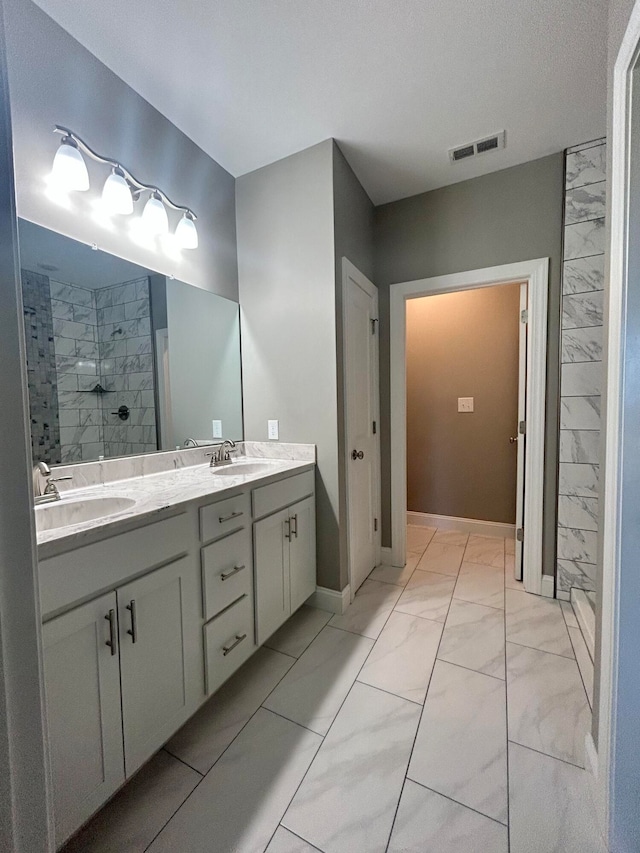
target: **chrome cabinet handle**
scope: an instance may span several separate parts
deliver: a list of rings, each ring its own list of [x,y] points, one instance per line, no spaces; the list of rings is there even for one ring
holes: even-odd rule
[[[352,452],[351,456],[352,460],[356,461],[357,460],[362,460],[364,457],[364,452],[360,450],[361,451],[357,451],[355,448]]]
[[[246,633],[241,635],[236,635],[233,643],[229,646],[223,646],[223,656],[225,656],[238,646],[242,641],[246,639],[247,635]]]
[[[219,523],[224,523],[226,522],[242,516],[244,514],[243,511],[233,511],[230,515],[226,516],[219,516]]]
[[[284,522],[285,525],[287,525],[287,529],[284,535],[286,539],[290,541],[291,539],[291,518],[287,518]]]
[[[126,605],[126,609],[130,611],[131,617],[131,628],[127,632],[132,638],[132,643],[137,643],[137,623],[136,602],[132,599],[130,603]]]
[[[291,527],[291,537],[296,536],[294,537],[298,538],[298,518],[297,513],[291,517],[290,522],[295,522],[295,528]]]
[[[229,578],[246,568],[245,564],[239,566],[235,566],[231,571],[224,573],[220,574],[221,581],[224,581]]]
[[[114,609],[110,609],[107,615],[105,615],[105,619],[109,622],[109,630],[110,638],[105,643],[111,650],[111,656],[115,656],[117,652],[116,627],[115,622],[116,615]]]

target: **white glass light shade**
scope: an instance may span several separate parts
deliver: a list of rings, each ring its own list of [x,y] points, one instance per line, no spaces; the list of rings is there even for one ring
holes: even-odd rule
[[[142,222],[145,231],[149,234],[154,236],[168,233],[169,227],[167,212],[165,207],[159,195],[153,193],[146,203],[142,215]]]
[[[102,203],[104,211],[108,214],[117,214],[125,215],[133,213],[133,200],[130,188],[123,174],[115,169],[106,179],[102,194]]]
[[[181,248],[188,249],[194,249],[198,247],[198,236],[196,226],[194,221],[189,214],[185,213],[179,222],[176,228],[175,235],[178,244]]]
[[[87,191],[89,187],[89,174],[83,156],[73,141],[67,138],[62,141],[55,155],[51,175],[53,181],[57,187],[66,191]]]

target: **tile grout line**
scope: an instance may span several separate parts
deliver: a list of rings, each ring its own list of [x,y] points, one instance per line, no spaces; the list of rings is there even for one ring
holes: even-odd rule
[[[183,759],[171,752],[165,745],[158,751],[162,751],[170,755],[174,759],[198,774],[202,778],[205,774],[198,770]]]
[[[430,787],[407,776],[406,779],[416,785],[446,799],[455,804],[495,823],[499,826],[508,829],[508,825],[476,809],[457,800]]]
[[[554,652],[527,645],[523,643],[517,642],[511,639],[507,639],[506,642],[512,645],[518,646],[522,648],[526,648],[543,654],[547,654],[566,660],[577,662],[575,657],[571,657]],[[566,625],[565,626],[565,630],[567,630]],[[570,635],[569,640],[570,642]],[[573,645],[572,648],[573,651]]]
[[[508,742],[509,743],[546,757],[564,764],[578,769],[587,772],[584,766],[566,760],[542,751],[514,740],[509,739]]]
[[[435,654],[434,661],[428,681],[424,700],[412,744],[408,762],[396,807],[385,849],[385,853],[387,853],[395,825],[400,804],[408,776],[409,769],[415,746],[429,696],[429,689],[430,689],[442,641],[444,635],[453,597],[453,591],[455,591],[455,585],[450,598],[444,622],[442,623],[443,627]]]
[[[178,812],[204,780],[211,771],[255,716],[262,707],[262,703],[250,716],[233,738],[198,782],[197,784],[188,795],[170,816],[154,836],[150,842],[144,849],[144,853],[149,850],[151,846],[168,825]],[[264,702],[278,686],[285,677],[294,664],[291,665],[278,681],[274,687],[265,698]],[[201,707],[205,706],[206,702],[199,706]],[[207,701],[213,698],[214,693]]]

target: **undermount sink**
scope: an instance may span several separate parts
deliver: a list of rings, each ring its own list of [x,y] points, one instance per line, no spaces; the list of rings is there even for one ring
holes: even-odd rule
[[[100,497],[70,500],[65,499],[35,507],[36,528],[39,531],[51,530],[101,518],[121,512],[133,506],[137,502],[129,497]]]
[[[273,463],[268,461],[255,461],[243,462],[239,461],[233,463],[211,468],[212,472],[219,475],[240,476],[267,473],[273,471]]]

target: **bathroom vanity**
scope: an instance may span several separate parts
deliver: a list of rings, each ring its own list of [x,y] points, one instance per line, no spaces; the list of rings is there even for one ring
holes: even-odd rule
[[[148,464],[172,466],[168,471],[64,491],[60,501],[36,509],[45,677],[57,844],[61,844],[149,759],[178,729],[316,589],[314,448],[302,445],[297,458],[277,459],[241,456],[236,463],[218,468],[208,467],[204,448],[146,457]],[[96,464],[103,472],[126,461]],[[86,466],[74,466],[78,476]]]

